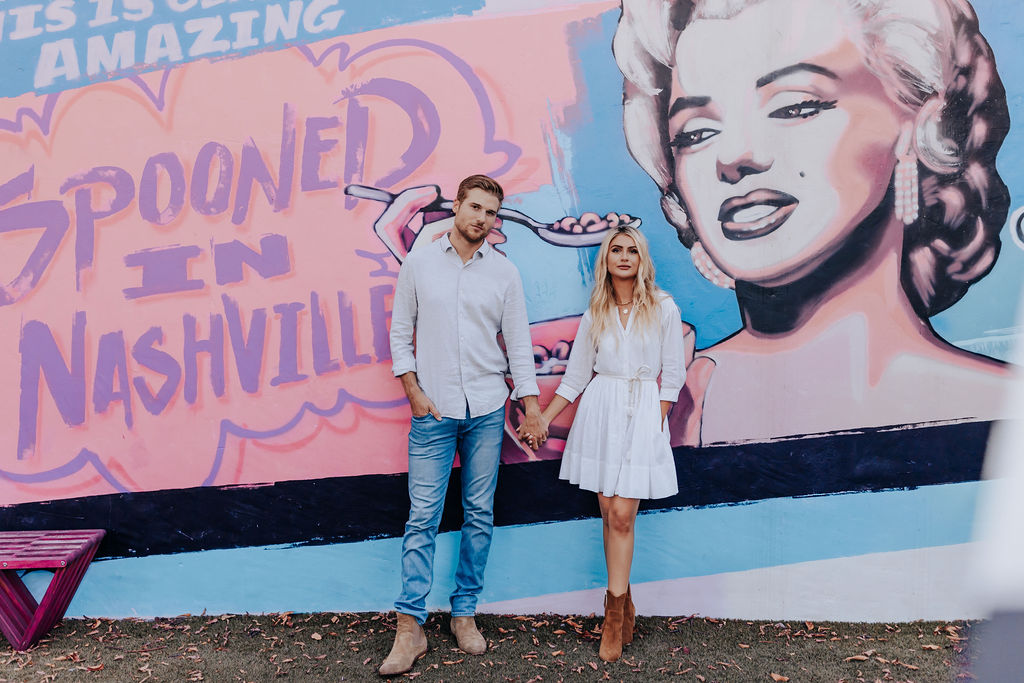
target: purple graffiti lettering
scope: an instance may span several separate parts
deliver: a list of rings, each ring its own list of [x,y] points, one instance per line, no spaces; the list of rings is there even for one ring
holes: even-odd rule
[[[182,376],[181,367],[171,354],[154,348],[155,345],[162,345],[164,337],[162,328],[153,325],[140,337],[132,347],[132,357],[140,365],[162,375],[166,378],[156,395],[151,392],[144,378],[136,376],[132,381],[144,407],[150,414],[158,415],[167,407],[177,390]]]
[[[287,208],[290,204],[295,161],[296,130],[295,123],[295,110],[290,104],[284,103],[281,146],[278,170],[279,176],[278,183],[274,183],[271,173],[257,147],[255,141],[251,139],[243,145],[238,181],[235,205],[231,220],[236,226],[245,222],[250,204],[253,182],[258,182],[274,212],[279,212]]]
[[[338,179],[334,178],[322,179],[319,174],[320,170],[321,158],[327,152],[336,147],[339,141],[333,138],[325,139],[320,137],[320,133],[325,130],[340,127],[338,116],[332,117],[307,117],[306,122],[306,127],[303,145],[300,180],[300,188],[304,192],[326,189],[332,189],[338,187]]]
[[[142,267],[142,285],[122,290],[128,300],[148,296],[187,291],[199,290],[206,286],[202,279],[189,278],[189,261],[200,255],[202,250],[197,246],[192,245],[182,246],[177,245],[169,247],[149,249],[129,254],[124,257],[124,263],[129,267]]]
[[[108,332],[101,336],[98,345],[96,367],[93,389],[93,409],[98,414],[104,413],[113,401],[121,401],[123,407],[125,423],[128,428],[132,428],[131,393],[128,372],[124,331]],[[115,380],[118,385],[115,389]]]
[[[399,38],[377,42],[353,53],[349,45],[343,42],[332,45],[317,57],[308,46],[302,45],[295,47],[315,66],[320,66],[333,53],[337,53],[337,67],[340,72],[360,58],[375,51],[397,48],[415,47],[436,54],[451,66],[472,92],[479,110],[484,129],[483,151],[487,154],[501,154],[503,158],[499,165],[485,173],[493,177],[499,177],[508,172],[522,155],[522,149],[509,141],[496,139],[496,123],[493,109],[483,83],[474,71],[471,65],[444,46],[419,39],[407,38]],[[393,182],[404,179],[404,175]]]
[[[185,203],[186,182],[184,167],[176,154],[168,152],[154,155],[147,160],[139,185],[139,209],[141,217],[152,224],[163,226],[173,221],[180,213]],[[162,210],[157,207],[160,171],[166,175],[170,183],[170,194],[167,205]]]
[[[202,147],[197,155],[192,174],[190,200],[193,208],[198,214],[210,216],[224,212],[228,206],[234,169],[234,159],[229,149],[218,142],[209,142]],[[217,182],[210,197],[209,186],[211,165],[215,159],[218,163]]]
[[[215,244],[213,248],[217,284],[225,284],[241,282],[244,278],[244,264],[249,266],[265,279],[285,274],[291,271],[290,257],[287,238],[283,235],[269,234],[260,239],[260,253],[254,250],[237,240],[226,243]]]
[[[342,356],[345,363],[349,367],[371,363],[370,354],[358,352],[357,344],[355,319],[353,306],[347,294],[340,290],[337,294],[342,343]]]
[[[326,319],[320,304],[319,294],[313,290],[310,295],[311,327],[311,338],[314,370],[317,376],[340,370],[340,364],[337,359],[332,358]]]
[[[184,393],[185,401],[192,405],[196,402],[198,393],[198,354],[207,352],[210,357],[210,380],[216,397],[223,396],[225,389],[224,324],[222,315],[210,314],[210,338],[203,340],[197,339],[197,318],[186,313],[183,317],[184,333],[184,362],[185,368]]]
[[[395,291],[392,284],[370,287],[371,322],[373,335],[373,344],[377,362],[383,362],[391,360],[389,336],[389,323],[392,313],[389,303]]]
[[[278,374],[270,380],[271,387],[305,380],[309,376],[298,372],[298,336],[299,314],[306,306],[299,301],[274,305],[273,310],[280,316],[280,338]]]
[[[423,91],[409,83],[387,78],[375,78],[346,89],[338,101],[361,95],[373,95],[388,99],[399,105],[407,115],[412,126],[412,139],[406,151],[401,154],[401,164],[376,181],[376,185],[388,187],[408,176],[428,159],[440,140],[440,116],[435,105]]]
[[[127,171],[118,167],[102,166],[68,178],[59,188],[62,194],[76,188],[81,188],[74,192],[76,217],[75,225],[76,235],[76,287],[80,289],[81,272],[93,264],[96,220],[113,215],[127,208],[135,196],[135,188],[133,179]],[[105,182],[115,193],[106,207],[93,207],[93,187],[83,187]]]
[[[0,233],[43,228],[35,247],[17,276],[5,285],[0,285],[0,306],[11,304],[18,301],[34,288],[52,259],[70,224],[70,217],[60,201],[50,200],[23,203],[0,211]],[[0,186],[0,204],[6,204],[23,195],[30,195],[34,182],[34,167]]]
[[[397,270],[392,269],[396,259],[387,251],[377,253],[356,249],[355,254],[360,257],[373,261],[379,267],[369,273],[369,277],[384,277],[397,278],[398,274]]]
[[[40,378],[44,379],[50,394],[64,422],[69,425],[79,425],[85,422],[85,347],[86,313],[76,312],[72,328],[71,359],[70,367],[65,362],[59,346],[48,326],[40,321],[27,321],[23,327],[19,345],[21,358],[18,452],[18,459],[24,459],[34,451],[38,427]]]
[[[258,392],[263,363],[267,323],[267,312],[265,308],[259,308],[252,311],[248,334],[244,332],[240,308],[237,302],[226,295],[222,295],[222,301],[227,321],[229,337],[241,386],[246,393],[254,394]]]
[[[360,104],[355,98],[350,98],[347,103],[345,165],[343,173],[346,184],[362,180],[365,163],[367,142],[369,137],[369,109]],[[355,207],[358,198],[345,195],[345,207],[351,209]]]

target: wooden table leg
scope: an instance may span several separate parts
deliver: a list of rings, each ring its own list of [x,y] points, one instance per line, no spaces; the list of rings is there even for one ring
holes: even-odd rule
[[[23,651],[31,647],[63,617],[96,551],[95,544],[90,549],[64,568],[56,570],[41,601],[37,604],[16,570],[0,570],[0,629],[17,651]]]
[[[17,570],[0,570],[0,629],[16,650],[25,650],[25,637],[32,619],[38,608],[38,604],[25,586]]]

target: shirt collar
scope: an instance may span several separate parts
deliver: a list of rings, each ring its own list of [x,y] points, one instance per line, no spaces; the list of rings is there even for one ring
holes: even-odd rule
[[[441,252],[446,252],[450,250],[454,251],[454,247],[450,241],[450,233],[446,233],[436,241],[440,244]],[[492,249],[491,244],[485,240],[481,246],[474,254],[471,260],[484,257],[488,255]]]

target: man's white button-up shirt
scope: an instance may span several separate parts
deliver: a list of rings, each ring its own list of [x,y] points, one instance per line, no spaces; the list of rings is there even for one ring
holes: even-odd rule
[[[396,377],[414,370],[421,387],[443,417],[461,419],[466,417],[467,406],[471,417],[479,417],[500,408],[508,396],[505,374],[509,370],[514,384],[513,399],[539,394],[522,284],[517,268],[486,241],[465,264],[446,235],[432,243],[411,251],[401,266],[394,299],[390,337],[394,373]],[[504,340],[508,358],[498,339],[499,332]]]

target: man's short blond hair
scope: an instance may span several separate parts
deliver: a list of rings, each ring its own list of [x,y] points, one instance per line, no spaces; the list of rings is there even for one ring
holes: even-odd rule
[[[466,196],[471,189],[480,189],[497,197],[500,204],[504,198],[504,190],[498,182],[486,175],[478,174],[469,176],[461,181],[458,187],[456,199],[461,202]]]

